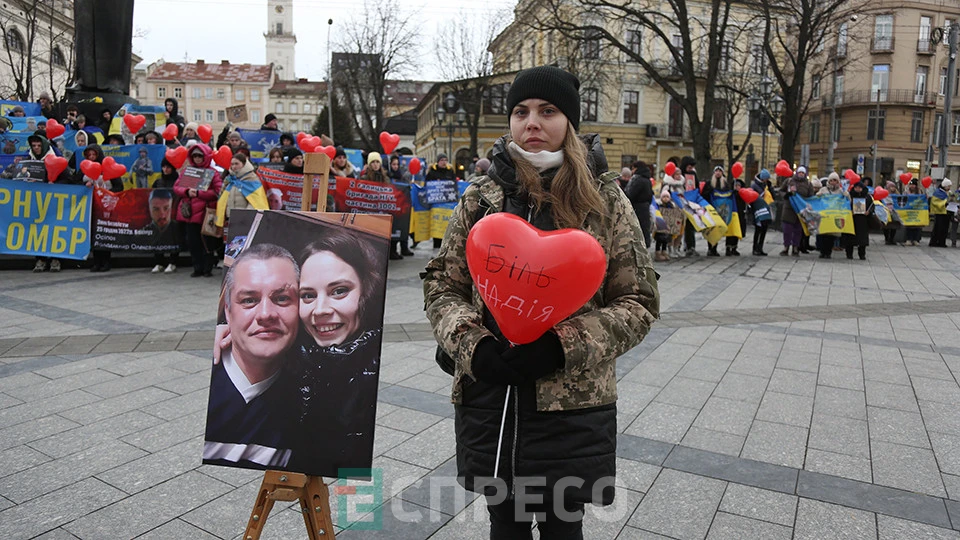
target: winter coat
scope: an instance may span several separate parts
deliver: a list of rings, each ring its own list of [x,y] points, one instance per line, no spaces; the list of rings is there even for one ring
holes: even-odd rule
[[[165,99],[164,104],[168,101],[173,102],[173,110],[171,111],[166,119],[165,125],[174,124],[177,126],[178,130],[177,138],[181,137],[186,123],[184,117],[179,114],[179,104],[177,99],[171,97]]]
[[[844,234],[842,240],[845,246],[849,245],[858,246],[865,246],[869,245],[869,232],[874,203],[871,195],[865,186],[861,183],[857,183],[850,187],[848,197],[852,204],[854,199],[859,198],[865,200],[866,213],[862,214],[853,214],[853,219],[855,234]]]
[[[639,213],[642,207],[648,208],[653,199],[653,191],[650,170],[648,166],[644,166],[639,168],[631,178],[626,187],[625,192],[637,213]]]
[[[795,175],[781,186],[781,190],[784,194],[784,198],[781,221],[786,223],[799,224],[799,219],[789,199],[793,194],[790,190],[791,185],[796,187],[796,194],[803,197],[810,197],[814,195],[814,189],[809,180],[805,178],[801,180]]]
[[[341,169],[336,168],[332,161],[331,164],[331,170],[330,175],[337,177],[357,178],[357,173],[351,162],[347,161],[345,167]]]
[[[589,150],[588,161],[605,208],[605,217],[591,213],[580,228],[599,241],[607,256],[607,268],[602,286],[576,313],[553,327],[564,350],[564,368],[531,383],[513,387],[506,431],[502,477],[512,486],[514,476],[547,477],[547,486],[539,486],[548,496],[558,479],[571,475],[585,480],[581,487],[563,492],[569,501],[590,502],[592,487],[601,479],[615,475],[616,429],[616,359],[639,343],[659,316],[659,296],[656,280],[635,213],[612,172],[606,174],[607,164],[596,134],[584,140]],[[494,144],[492,164],[486,175],[477,177],[467,189],[453,213],[442,247],[423,272],[425,307],[439,345],[456,361],[451,401],[455,402],[458,476],[466,489],[481,490],[475,478],[492,476],[506,388],[476,380],[472,370],[472,358],[477,344],[484,338],[501,335],[496,322],[486,309],[467,267],[465,255],[467,233],[480,213],[508,212],[520,216],[541,230],[557,229],[548,204],[532,214],[526,197],[521,193],[505,135]],[[597,503],[611,504],[614,491],[606,489]],[[549,183],[557,169],[543,172],[544,182]]]
[[[73,181],[70,183],[79,184],[85,184],[88,182],[92,182],[110,190],[112,192],[119,192],[123,191],[123,184],[120,178],[113,179],[109,181],[109,186],[102,178],[94,179],[86,177],[80,168],[80,163],[86,159],[82,156],[89,150],[94,150],[97,156],[92,160],[98,163],[102,163],[105,155],[100,145],[92,144],[85,147],[82,151],[78,150],[74,155],[79,155],[79,162],[77,165],[77,169],[73,176]]]
[[[222,186],[222,181],[219,173],[214,170],[213,178],[209,187],[203,191],[199,191],[196,197],[191,198],[187,196],[188,189],[180,184],[184,176],[182,171],[174,187],[174,194],[181,199],[176,215],[177,221],[196,224],[203,223],[206,207],[216,208],[215,204]],[[203,150],[204,158],[201,167],[209,170],[213,154],[209,147],[201,142],[190,149],[190,153],[196,148]],[[190,204],[191,214],[190,218],[184,218],[179,206]],[[188,166],[193,166],[191,162]]]
[[[436,163],[430,166],[425,177],[425,181],[440,180],[457,180],[457,175],[453,168],[449,165],[444,168],[438,168]]]
[[[365,180],[383,183],[389,183],[389,179],[384,170],[382,165],[380,171],[374,171],[368,167],[363,173],[360,177],[361,180]]]
[[[28,159],[33,160],[38,160],[42,161],[47,155],[56,155],[48,140],[44,137],[37,135],[33,135],[28,138],[36,138],[40,139],[41,145],[41,151],[39,155],[34,154],[32,148],[28,151]]]
[[[253,164],[247,161],[236,174],[231,173],[227,175],[217,202],[217,215],[215,225],[223,227],[225,219],[229,218],[232,209],[245,209],[268,210],[269,206],[263,185],[255,171]]]
[[[161,188],[164,189],[173,189],[179,176],[172,164],[165,158],[164,158],[161,164],[161,177],[154,181],[151,187],[155,189]],[[168,175],[162,174],[162,168],[164,164],[174,169],[174,172]]]

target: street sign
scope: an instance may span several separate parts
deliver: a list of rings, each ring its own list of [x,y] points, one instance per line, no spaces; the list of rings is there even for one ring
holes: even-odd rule
[[[859,175],[862,175],[864,171],[864,155],[862,154],[858,154],[857,161],[856,173]]]

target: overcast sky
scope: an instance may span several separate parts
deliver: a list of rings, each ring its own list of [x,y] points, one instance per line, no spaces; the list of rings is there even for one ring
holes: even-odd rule
[[[133,50],[149,64],[161,58],[173,62],[204,60],[208,62],[227,60],[233,63],[250,63],[261,64],[265,62],[265,41],[263,34],[267,26],[267,0],[135,0],[134,30],[145,35],[133,40]],[[327,20],[332,17],[334,42],[337,30],[363,11],[363,0],[294,0],[293,16],[295,33],[298,41],[296,48],[296,77],[320,80],[325,78],[327,51]],[[469,18],[480,17],[489,12],[511,7],[516,3],[509,0],[398,0],[397,4],[416,12],[421,21],[420,30],[424,35],[420,56],[425,61],[417,80],[435,80],[440,77],[434,65],[433,42],[429,37],[439,25],[462,16]]]

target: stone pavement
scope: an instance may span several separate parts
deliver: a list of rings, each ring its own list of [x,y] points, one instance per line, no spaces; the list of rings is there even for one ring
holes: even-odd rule
[[[770,235],[770,257],[700,258],[660,263],[664,315],[644,343],[620,358],[617,502],[610,508],[588,508],[586,539],[960,538],[960,250],[872,245],[865,260],[777,257]],[[243,533],[262,473],[199,465],[209,378],[209,353],[219,280],[150,274],[147,269],[119,269],[103,275],[73,270],[55,274],[0,272],[0,538],[234,538]],[[414,258],[391,263],[374,466],[382,470],[382,532],[336,529],[340,538],[442,539],[483,538],[487,524],[482,501],[452,486],[455,473],[452,409],[448,399],[450,379],[434,365],[432,335],[423,314],[419,272],[432,250],[422,245]],[[262,538],[305,538],[299,508],[285,504],[274,508]],[[356,496],[331,497],[335,516],[343,498],[348,524],[372,520],[377,498],[361,494],[361,482]]]

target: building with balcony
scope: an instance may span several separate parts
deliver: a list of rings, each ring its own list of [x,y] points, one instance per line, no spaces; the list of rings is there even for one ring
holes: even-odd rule
[[[277,80],[269,90],[270,100],[272,104],[272,112],[278,117],[278,126],[282,131],[312,133],[313,124],[323,107],[325,107],[327,98],[325,81],[310,81],[301,78],[295,81]]]
[[[915,0],[907,3],[879,0],[872,5],[871,14],[838,24],[834,35],[826,38],[823,54],[833,59],[833,69],[820,81],[809,80],[812,101],[799,144],[809,146],[809,163],[812,170],[825,174],[828,169],[829,146],[833,145],[835,170],[858,167],[859,156],[863,156],[862,174],[876,178],[891,179],[906,171],[919,176],[930,174],[931,168],[938,166],[940,137],[945,136],[950,144],[948,163],[955,179],[960,163],[960,94],[955,83],[953,104],[954,128],[951,133],[943,133],[944,101],[948,77],[960,84],[960,71],[947,74],[948,51],[946,42],[950,26],[960,21],[960,4],[926,0]]]

